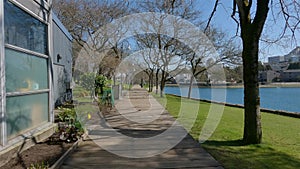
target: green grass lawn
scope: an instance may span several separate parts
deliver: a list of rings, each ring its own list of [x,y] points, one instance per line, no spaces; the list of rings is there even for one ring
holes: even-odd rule
[[[78,85],[76,85],[75,89],[74,87],[72,93],[73,91],[73,96],[74,98],[78,98],[83,97],[90,96],[90,92],[86,90],[82,87]]]
[[[244,146],[241,141],[243,133],[243,109],[230,107],[225,107],[223,115],[219,124],[212,136],[201,145],[218,160],[224,167],[229,169],[233,168],[240,169],[267,169],[265,168],[274,169],[291,169],[300,168],[300,119],[265,113],[262,113],[263,141],[262,144],[256,145],[250,145]],[[195,139],[198,139],[203,125],[207,116],[211,104],[208,103],[183,99],[182,101],[190,105],[184,108],[185,113],[191,111],[193,106],[199,104],[199,111],[195,122],[190,133]],[[162,99],[155,96],[167,109],[174,117],[178,117],[181,99],[178,97],[166,95],[167,99]],[[190,120],[183,118],[181,122],[183,126],[188,126]]]

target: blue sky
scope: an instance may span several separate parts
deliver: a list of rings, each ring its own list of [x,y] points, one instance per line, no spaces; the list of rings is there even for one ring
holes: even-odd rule
[[[228,36],[234,36],[236,32],[236,28],[237,26],[233,19],[230,16],[232,12],[232,0],[220,0],[221,4],[218,7],[215,15],[212,21],[213,25],[219,28],[228,33]],[[260,45],[261,50],[260,55],[260,60],[266,61],[269,56],[285,55],[286,54],[296,47],[296,44],[291,42],[289,36],[284,40],[282,40],[276,44],[261,42]],[[265,27],[264,26],[263,37],[274,38],[278,37],[278,36],[283,29],[284,21],[281,15],[276,15],[279,11],[278,7],[270,9]],[[208,18],[212,11],[214,4],[215,0],[197,0],[197,6],[201,10],[202,14],[202,18]],[[298,28],[298,32],[296,32],[297,44],[299,47],[300,43],[300,33]],[[240,38],[237,38],[237,42],[240,43]],[[274,20],[273,13],[276,19]],[[255,4],[252,5],[255,7]]]
[[[291,36],[288,36],[289,34],[283,39],[278,42],[274,43],[268,43],[261,41],[260,46],[260,50],[259,57],[261,61],[266,62],[268,57],[288,54],[291,51],[297,46],[300,46],[300,28],[298,28],[298,33],[297,31],[295,35],[297,43],[295,41],[291,41]],[[220,1],[216,12],[212,20],[211,24],[216,27],[227,33],[228,37],[233,37],[236,35],[237,25],[231,17],[232,9],[232,0],[218,0]],[[280,8],[278,5],[274,5],[280,1],[278,0],[273,0],[273,5],[270,5],[270,10],[268,16],[267,21],[264,28],[262,37],[264,40],[269,39],[275,39],[279,36],[282,31],[285,22],[282,15],[276,15],[280,12]],[[201,10],[201,20],[207,21],[213,9],[216,0],[191,0],[197,9]],[[241,38],[235,36],[236,43],[241,45]],[[253,3],[253,13],[254,11],[256,4],[256,0]],[[134,0],[129,0],[133,4],[137,2]],[[293,0],[283,0],[287,3]],[[238,12],[235,17],[238,19]]]

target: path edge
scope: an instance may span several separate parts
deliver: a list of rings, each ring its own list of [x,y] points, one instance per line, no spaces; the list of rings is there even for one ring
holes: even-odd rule
[[[73,144],[59,159],[50,167],[48,168],[51,169],[58,169],[63,163],[70,155],[73,152],[77,149],[80,144],[84,141],[86,136],[88,135],[85,134]]]

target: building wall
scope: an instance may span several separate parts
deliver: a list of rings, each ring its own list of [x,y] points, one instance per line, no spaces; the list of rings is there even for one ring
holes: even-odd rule
[[[274,82],[272,81],[276,78],[279,78],[280,77],[280,73],[277,72],[272,70],[268,70],[266,71],[260,71],[259,74],[259,81],[261,82],[265,82],[269,83]]]
[[[53,14],[53,25],[52,23],[53,31],[52,29],[53,37],[53,43],[52,41],[53,47],[52,61],[53,63],[53,99],[57,106],[64,102],[64,96],[66,92],[70,89],[72,78],[72,40],[71,36],[66,30],[59,20]]]
[[[0,157],[2,152],[12,146],[16,145],[16,143],[24,141],[24,136],[33,136],[46,128],[53,127],[53,107],[55,99],[61,95],[68,88],[72,78],[71,72],[72,60],[72,43],[70,37],[65,29],[57,20],[52,21],[52,17],[48,2],[44,0],[36,0],[32,1],[26,0],[0,0],[0,78],[1,76],[0,86]],[[57,58],[58,54],[62,57],[58,62]]]
[[[2,33],[0,46],[1,50],[1,117],[1,139],[0,144],[5,146],[14,139],[20,139],[19,134],[24,134],[36,128],[51,122],[51,92],[49,82],[49,59],[50,49],[49,40],[48,17],[47,4],[40,4],[34,1],[15,1],[1,0],[0,29]]]
[[[281,81],[288,82],[299,82],[300,80],[300,70],[285,70],[287,71],[283,71],[280,76]]]

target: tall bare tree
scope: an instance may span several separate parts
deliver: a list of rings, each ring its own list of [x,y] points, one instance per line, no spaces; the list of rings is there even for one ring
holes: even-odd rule
[[[210,41],[208,42],[203,42],[198,44],[197,48],[201,48],[201,53],[197,55],[194,51],[189,52],[185,52],[186,58],[186,62],[188,66],[191,70],[191,74],[188,93],[188,98],[192,97],[191,96],[192,86],[195,79],[198,76],[205,72],[213,66],[214,66],[221,63],[224,64],[229,64],[233,65],[237,64],[241,62],[241,52],[239,48],[234,43],[231,39],[226,38],[226,34],[215,28],[210,28],[209,31],[204,32]],[[216,50],[219,54],[219,56],[214,58],[214,61],[208,65],[205,66],[205,59],[210,55],[214,53]]]
[[[243,140],[245,144],[254,144],[261,143],[262,137],[261,117],[260,110],[259,84],[258,79],[258,63],[259,47],[259,43],[267,18],[269,12],[269,8],[275,7],[277,5],[281,6],[281,11],[286,22],[282,35],[286,33],[287,30],[290,30],[293,36],[298,28],[300,23],[299,11],[300,7],[298,2],[294,0],[289,0],[285,1],[281,0],[276,1],[274,0],[259,0],[255,1],[251,0],[233,0],[233,12],[231,16],[237,23],[240,28],[240,33],[242,41],[243,47],[242,57],[243,61],[243,69],[244,91],[244,102],[245,110],[244,127],[244,131]],[[213,11],[208,21],[207,27],[208,27],[212,18],[213,17],[219,3],[219,0],[216,0]],[[234,18],[238,14],[238,19]],[[256,5],[253,4],[256,2]]]
[[[141,35],[136,35],[135,38],[134,38],[137,45],[138,49],[147,49],[139,53],[142,55],[142,59],[140,58],[135,59],[138,64],[143,71],[147,74],[149,82],[149,85],[148,92],[152,92],[153,91],[154,81],[154,72],[159,69],[158,58],[159,57],[154,57],[155,55],[153,50],[152,47],[154,47],[155,40],[151,39],[151,37],[154,38],[153,36]]]
[[[155,64],[156,64],[156,70],[154,70],[156,75],[156,84],[158,84],[158,75],[160,75],[160,93],[162,97],[166,81],[170,79],[174,74],[172,75],[175,71],[177,69],[184,66],[183,50],[178,50],[178,46],[182,44],[180,42],[178,39],[178,32],[184,29],[178,21],[173,21],[172,26],[168,19],[168,15],[178,16],[181,19],[185,19],[190,21],[196,24],[200,24],[199,11],[194,8],[194,1],[184,0],[179,1],[175,0],[145,0],[138,3],[139,11],[142,12],[149,12],[158,13],[162,14],[158,17],[153,16],[153,23],[147,23],[144,28],[147,29],[155,30],[155,34],[149,35],[144,38],[150,38],[154,42],[151,47],[158,49],[156,55],[158,59]],[[173,31],[173,35],[166,36],[163,28],[168,24],[168,29]],[[139,43],[145,43],[144,42],[141,38]]]
[[[74,69],[76,63],[79,52],[82,48],[88,48],[92,49],[101,50],[108,42],[110,37],[108,37],[101,35],[101,37],[98,36],[97,31],[104,27],[107,24],[111,22],[115,19],[119,18],[128,14],[128,1],[115,1],[103,0],[99,1],[89,0],[53,0],[53,8],[58,17],[71,34],[74,40],[74,43],[73,66]],[[116,44],[110,44],[110,46],[114,46]]]

